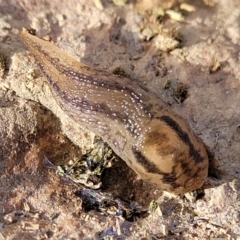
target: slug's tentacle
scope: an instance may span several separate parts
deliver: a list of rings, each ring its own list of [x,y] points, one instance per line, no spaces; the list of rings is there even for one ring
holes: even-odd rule
[[[162,100],[145,88],[135,83],[128,79],[102,71],[91,68],[75,60],[57,47],[49,42],[38,38],[32,35],[25,29],[19,34],[23,41],[34,56],[47,79],[55,98],[63,110],[72,118],[88,128],[89,130],[102,137],[121,158],[136,172],[144,179],[156,185],[161,189],[173,192],[177,194],[184,193],[201,187],[206,179],[208,171],[208,159],[206,151],[202,143],[197,137],[184,120],[173,112]]]

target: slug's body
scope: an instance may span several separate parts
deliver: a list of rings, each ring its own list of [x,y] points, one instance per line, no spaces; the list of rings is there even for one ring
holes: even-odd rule
[[[102,137],[107,142],[117,155],[123,159],[141,178],[155,184],[161,189],[179,194],[194,190],[202,186],[207,176],[208,170],[208,159],[206,151],[203,145],[183,119],[170,110],[168,106],[154,94],[126,78],[114,75],[106,72],[93,69],[77,61],[49,42],[40,39],[30,34],[24,29],[20,34],[20,36],[38,62],[41,69],[45,75],[56,99],[62,108],[71,118],[87,127],[89,130]]]

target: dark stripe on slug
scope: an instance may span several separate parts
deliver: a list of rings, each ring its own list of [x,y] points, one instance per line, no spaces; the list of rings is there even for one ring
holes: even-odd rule
[[[164,183],[171,183],[171,184],[175,182],[177,178],[176,177],[174,174],[170,173],[171,174],[165,174],[162,180]]]
[[[179,137],[185,144],[189,146],[189,155],[193,158],[196,163],[199,163],[203,161],[204,159],[194,147],[194,146],[189,138],[188,134],[182,130],[182,128],[178,125],[176,121],[175,121],[170,117],[165,115],[159,118],[163,121],[176,132]]]
[[[105,103],[94,104],[86,100],[82,100],[81,98],[75,98],[71,96],[64,91],[63,92],[57,84],[57,83],[52,80],[45,72],[43,67],[40,65],[41,70],[44,72],[47,79],[54,89],[55,93],[56,94],[62,99],[77,109],[81,110],[81,112],[87,112],[85,113],[94,112],[103,113],[113,120],[117,120],[122,123],[131,135],[135,136],[136,134],[135,132],[137,127],[133,119],[131,119],[131,124],[129,121],[123,122],[126,117],[126,116],[123,112],[115,111],[111,110]]]
[[[79,71],[95,71],[95,77],[93,76],[85,75],[81,73],[70,70],[68,66],[64,66],[63,64],[60,64],[60,60],[57,58],[53,58],[47,54],[47,52],[40,46],[35,43],[34,47],[37,51],[44,55],[45,60],[46,60],[61,74],[62,74],[76,82],[84,82],[91,86],[87,88],[103,87],[102,88],[111,90],[121,92],[121,94],[127,94],[130,98],[134,98],[135,104],[137,104],[143,108],[142,114],[143,112],[149,118],[153,117],[151,112],[152,105],[147,104],[146,106],[143,102],[146,100],[146,96],[137,93],[132,89],[130,87],[121,85],[121,82],[113,81],[108,82],[101,78],[100,79],[96,78],[100,71],[96,71],[86,66],[81,66]],[[68,93],[68,89],[63,89],[59,87],[58,82],[53,79],[49,70],[45,68],[43,64],[41,64],[41,58],[37,59],[39,58],[33,52],[40,68],[46,77],[48,81],[52,86],[56,95],[61,98],[69,104],[71,104],[74,108],[87,114],[95,112],[96,113],[102,113],[109,118],[116,120],[122,123],[130,134],[135,137],[137,131],[139,127],[134,119],[127,115],[127,113],[123,111],[115,111],[111,108],[104,102],[100,103],[94,103],[88,99],[82,99],[84,98],[74,96]],[[106,77],[112,76],[111,74],[104,72],[100,74]]]
[[[83,100],[80,98],[73,97],[64,91],[62,91],[58,85],[47,75],[46,76],[49,82],[53,87],[56,92],[61,98],[75,107],[81,109],[81,111],[85,112],[85,111],[102,113],[107,114],[109,114],[110,119],[113,112],[118,117],[113,117],[111,118],[120,120],[124,118],[125,116],[126,115],[119,113],[121,112],[115,112],[111,111],[109,107],[105,104],[104,103],[98,104],[93,104],[90,102],[86,100]],[[41,70],[44,71],[44,69]]]
[[[168,184],[170,184],[172,189],[173,190],[177,188],[181,187],[181,184],[177,183],[176,182],[178,178],[177,176],[176,178],[177,173],[176,172],[177,165],[176,165],[172,168],[172,172],[170,173],[165,173],[162,179],[163,183]]]
[[[155,107],[151,104],[144,104],[149,101],[150,95],[138,93],[134,88],[127,85],[122,84],[121,77],[108,73],[104,71],[98,70],[93,69],[87,66],[80,66],[78,70],[74,71],[68,66],[61,64],[61,59],[52,57],[38,44],[34,43],[28,38],[28,45],[34,45],[34,52],[32,49],[32,52],[36,59],[41,69],[46,76],[48,80],[58,94],[73,105],[87,111],[91,111],[102,112],[109,114],[109,118],[116,119],[123,123],[133,136],[136,131],[135,126],[132,126],[131,121],[134,125],[134,121],[132,118],[130,122],[125,123],[123,119],[127,119],[130,117],[122,112],[115,112],[109,108],[106,104],[96,104],[89,101],[84,101],[80,98],[76,98],[69,96],[69,94],[58,86],[54,79],[51,79],[51,74],[48,74],[49,70],[45,70],[45,68],[41,62],[41,58],[36,53],[44,55],[44,60],[48,62],[50,66],[52,66],[60,73],[60,77],[66,77],[66,86],[68,78],[70,78],[77,83],[73,83],[80,86],[83,82],[90,88],[92,87],[93,89],[97,87],[102,88],[106,91],[106,89],[123,94],[127,97],[129,101],[136,105],[136,115],[141,114],[141,118],[143,114],[150,119],[153,117],[154,113],[152,112]],[[148,92],[149,90],[139,85],[144,91]],[[108,78],[113,78],[112,81],[105,80]],[[137,110],[141,109],[140,114]],[[117,80],[113,80],[117,78]],[[114,115],[118,117],[114,117]]]
[[[176,182],[177,178],[175,176],[174,170],[173,173],[165,173],[158,169],[156,165],[148,160],[144,155],[133,146],[132,149],[133,152],[137,162],[143,167],[144,167],[147,172],[160,175],[159,182],[162,182],[171,186],[171,190],[174,191],[174,189],[181,187],[181,185],[177,183]],[[161,175],[162,177],[162,178],[160,177]]]
[[[171,185],[171,191],[173,191],[178,188],[182,187],[182,185],[175,182],[169,182],[167,183]]]
[[[151,104],[144,104],[145,102],[149,102],[149,98],[147,94],[143,95],[136,92],[135,89],[129,88],[131,87],[126,86],[121,83],[121,79],[117,79],[120,81],[114,81],[114,79],[115,78],[123,78],[119,76],[114,76],[115,77],[111,80],[113,81],[107,81],[103,79],[98,77],[99,72],[101,72],[101,78],[102,76],[106,77],[111,78],[113,75],[104,71],[98,70],[98,72],[95,72],[95,76],[94,76],[94,72],[90,74],[93,74],[92,76],[80,73],[81,72],[75,72],[66,68],[64,65],[59,64],[54,67],[59,71],[60,71],[68,77],[70,77],[77,82],[86,82],[87,84],[92,86],[93,88],[98,87],[106,89],[113,91],[121,92],[121,94],[124,94],[129,97],[129,100],[133,101],[134,104],[138,104],[138,106],[142,106],[141,107],[148,118],[153,118],[153,112],[152,114],[153,105]],[[82,68],[81,66],[82,71],[92,71],[94,70],[87,66],[83,66]],[[140,84],[139,87],[140,87],[146,91]],[[149,91],[148,89],[147,92]]]
[[[192,172],[192,168],[191,168],[189,163],[188,162],[180,161],[180,164],[184,175],[190,176]]]
[[[135,156],[137,162],[143,167],[144,167],[147,172],[151,173],[155,173],[160,175],[163,177],[160,179],[159,180],[160,183],[161,181],[166,184],[170,184],[172,189],[177,188],[181,186],[180,184],[176,183],[177,177],[176,179],[175,169],[173,169],[172,173],[165,173],[158,169],[158,167],[153,163],[146,158],[141,152],[136,149],[136,147],[132,147],[132,150]]]
[[[78,82],[83,82],[83,81],[87,82],[87,84],[94,86],[103,87],[107,89],[114,90],[121,92],[127,93],[130,97],[134,98],[135,102],[137,103],[141,103],[147,101],[147,95],[142,95],[138,93],[133,89],[129,87],[122,84],[121,85],[121,80],[118,81],[120,82],[114,81],[107,81],[103,79],[99,79],[98,76],[100,72],[101,74],[99,75],[109,78],[113,76],[120,79],[123,78],[123,77],[116,75],[100,70],[95,71],[95,69],[93,69],[87,66],[81,66],[79,71],[79,72],[74,71],[69,68],[68,66],[63,66],[65,65],[61,64],[59,58],[54,58],[50,56],[49,55],[39,44],[35,43],[32,42],[31,39],[27,38],[27,40],[28,44],[33,45],[36,50],[31,51],[37,60],[38,58],[34,53],[34,51],[38,51],[45,56],[43,57],[48,60],[56,69],[60,73],[72,78],[73,79]],[[91,73],[91,75],[89,72],[89,75],[83,74],[80,71],[92,72]],[[139,86],[147,92],[149,91],[148,89],[142,86]],[[149,110],[151,109],[145,109],[147,113],[148,114],[147,110],[151,111]],[[38,64],[41,65],[40,61],[38,61]],[[151,114],[150,111],[149,114]],[[95,77],[94,75],[95,72]]]
[[[144,155],[133,146],[132,149],[133,152],[137,162],[143,167],[144,167],[147,172],[151,173],[155,173],[160,175],[163,177],[160,179],[159,180],[160,183],[161,181],[166,184],[170,184],[172,189],[177,188],[181,186],[180,184],[176,183],[177,178],[176,177],[175,171],[176,165],[174,169],[173,167],[172,173],[165,173],[158,169],[156,165],[148,160]]]
[[[147,159],[141,152],[137,150],[135,146],[134,147],[133,145],[132,150],[137,162],[143,167],[144,167],[147,172],[151,173],[155,173],[163,175],[164,173],[159,170],[156,165]]]

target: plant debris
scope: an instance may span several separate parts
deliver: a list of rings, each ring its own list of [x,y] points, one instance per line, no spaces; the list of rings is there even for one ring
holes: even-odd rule
[[[98,189],[102,186],[101,179],[101,174],[105,168],[111,167],[112,163],[117,157],[112,150],[101,138],[96,136],[94,143],[94,148],[88,153],[84,155],[80,158],[75,160],[69,160],[68,164],[64,164],[56,166],[49,161],[45,155],[45,165],[46,167],[54,169],[58,175],[64,178],[63,179],[72,184],[82,184],[90,188],[94,189]]]

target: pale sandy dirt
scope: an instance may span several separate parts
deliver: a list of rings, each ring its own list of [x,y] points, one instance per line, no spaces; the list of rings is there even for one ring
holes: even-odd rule
[[[240,239],[240,69],[240,1],[188,1],[196,11],[189,12],[180,8],[182,1],[130,1],[123,7],[116,6],[111,0],[102,1],[103,10],[93,1],[38,1],[24,0],[16,1],[0,0],[0,178],[0,239],[150,239]],[[135,174],[120,160],[111,168],[104,171],[102,193],[123,197],[147,208],[152,199],[157,201],[158,207],[156,211],[134,222],[128,222],[123,218],[104,212],[93,210],[86,213],[79,192],[84,188],[66,184],[54,171],[46,168],[43,162],[44,154],[56,165],[76,158],[87,152],[92,147],[94,135],[65,115],[54,99],[32,56],[26,49],[17,34],[23,27],[36,28],[38,37],[50,36],[54,43],[77,59],[93,67],[111,72],[119,67],[127,73],[133,81],[139,82],[158,94],[178,113],[186,119],[197,134],[209,148],[215,159],[208,181],[209,188],[204,191],[205,195],[196,201],[190,196],[176,196],[162,192],[154,187],[137,179]],[[182,103],[176,93],[180,83],[188,89],[187,97]],[[165,14],[168,9],[176,11],[172,18]],[[217,63],[221,66],[216,72],[212,69]],[[175,13],[182,13],[181,18]]]

